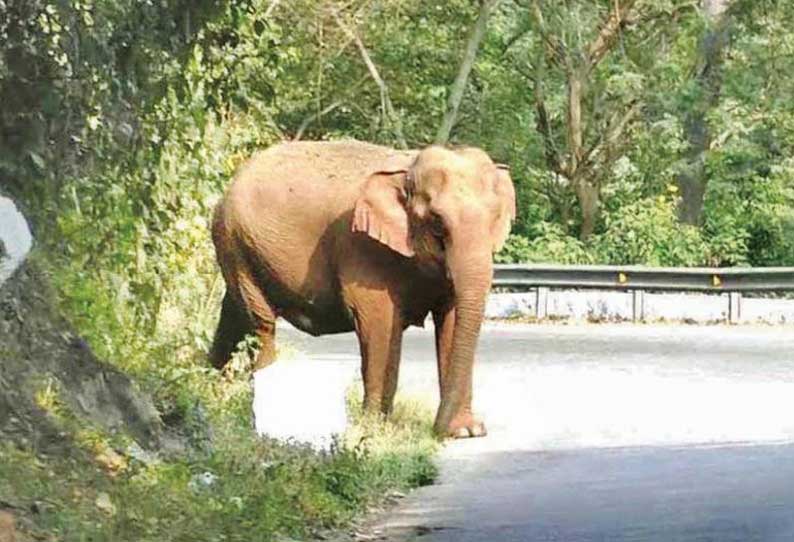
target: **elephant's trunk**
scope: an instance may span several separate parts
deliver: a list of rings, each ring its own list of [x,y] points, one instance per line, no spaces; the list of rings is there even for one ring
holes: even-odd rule
[[[472,374],[476,347],[493,272],[490,241],[482,239],[481,246],[472,247],[471,241],[478,238],[472,231],[467,235],[461,235],[460,239],[466,239],[465,243],[461,241],[456,243],[454,237],[447,248],[447,263],[455,292],[455,324],[453,336],[451,359],[441,383],[441,402],[435,422],[435,431],[440,434],[446,434],[457,429],[456,425],[471,416],[472,385]]]

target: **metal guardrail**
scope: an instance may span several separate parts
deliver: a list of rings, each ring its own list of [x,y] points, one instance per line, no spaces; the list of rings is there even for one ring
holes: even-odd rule
[[[571,266],[523,264],[519,265],[495,265],[492,287],[535,291],[535,316],[540,319],[547,316],[549,289],[600,289],[632,292],[632,317],[636,322],[645,318],[645,290],[682,292],[727,293],[728,305],[726,315],[728,322],[735,323],[741,321],[742,293],[794,291],[794,267],[768,268],[658,268],[635,266]]]
[[[525,289],[540,287],[557,288],[580,288],[622,290],[656,290],[681,291],[726,292],[794,291],[794,267],[768,268],[659,268],[635,266],[568,266],[528,264],[514,265],[495,265],[493,286]]]

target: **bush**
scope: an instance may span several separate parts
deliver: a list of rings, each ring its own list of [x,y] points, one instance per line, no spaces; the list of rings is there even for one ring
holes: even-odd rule
[[[606,230],[594,242],[594,250],[598,255],[597,260],[610,264],[628,264],[654,266],[680,266],[687,267],[703,265],[708,262],[708,246],[701,237],[699,229],[695,227],[679,224],[676,213],[676,197],[660,196],[655,198],[647,198],[622,207],[616,213],[605,218]]]
[[[794,161],[786,159],[770,166],[771,157],[765,147],[749,138],[729,144],[726,148],[712,153],[707,164],[709,174],[712,178],[709,182],[704,209],[704,223],[703,234],[710,247],[713,265],[763,266],[794,265],[794,239],[792,235],[792,225],[794,221]]]
[[[583,243],[577,239],[566,234],[558,224],[546,222],[540,222],[533,227],[536,236],[531,238],[520,235],[510,235],[502,250],[495,257],[496,263],[550,263],[573,264],[585,264],[592,263],[592,258]]]
[[[18,509],[26,531],[35,523],[35,539],[159,542],[165,540],[272,540],[282,538],[315,539],[321,530],[339,528],[358,515],[365,507],[383,500],[392,489],[403,490],[432,482],[437,472],[429,459],[437,444],[432,435],[430,413],[397,402],[395,424],[381,420],[358,421],[351,433],[360,438],[321,455],[306,446],[284,445],[250,437],[245,422],[222,426],[215,440],[215,449],[206,455],[153,461],[123,452],[126,443],[111,440],[100,432],[83,430],[77,433],[77,452],[67,457],[0,442],[0,495]],[[47,507],[37,508],[33,523],[26,519],[28,503],[39,503],[45,495]]]

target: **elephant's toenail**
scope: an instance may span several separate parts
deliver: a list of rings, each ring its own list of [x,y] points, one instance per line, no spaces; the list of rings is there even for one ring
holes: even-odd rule
[[[468,438],[470,435],[468,428],[464,427],[462,427],[455,430],[454,435],[453,433],[454,438]]]
[[[487,431],[484,425],[485,424],[476,424],[471,430],[471,436],[474,437],[482,437],[487,435]]]

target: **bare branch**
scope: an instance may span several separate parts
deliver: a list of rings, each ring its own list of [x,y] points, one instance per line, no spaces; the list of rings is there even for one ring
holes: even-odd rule
[[[280,0],[272,0],[270,4],[265,12],[264,17],[267,18],[271,15],[273,11],[277,8],[280,2]]]
[[[531,64],[527,63],[527,69],[519,65],[514,65],[513,68],[521,75],[534,85],[539,79],[535,72],[535,68]]]
[[[584,140],[585,122],[583,117],[582,104],[587,91],[588,77],[589,73],[615,45],[621,29],[631,15],[631,10],[637,0],[615,0],[613,8],[594,40],[587,48],[585,65],[570,66],[567,71],[568,108],[567,112],[568,144],[570,153],[567,168],[570,178],[578,176],[578,171],[588,153],[584,146]]]
[[[545,55],[540,52],[536,65],[530,66],[531,70],[527,71],[519,64],[515,65],[516,71],[532,83],[533,94],[535,105],[535,127],[543,142],[545,160],[548,168],[560,176],[568,176],[561,161],[560,153],[556,146],[547,108],[543,87],[546,64]]]
[[[465,52],[455,80],[452,85],[445,113],[435,138],[435,144],[444,144],[448,142],[453,127],[457,119],[459,107],[463,97],[469,75],[475,61],[478,50],[486,29],[491,10],[497,5],[500,0],[483,0],[480,9],[477,19],[468,39]]]
[[[634,120],[641,110],[641,102],[638,100],[633,100],[625,109],[622,115],[613,115],[606,129],[601,137],[588,149],[583,158],[582,165],[589,166],[595,162],[595,158],[600,155],[605,157],[609,154],[614,154],[614,150],[624,145],[618,145],[619,138],[620,139]]]
[[[610,123],[605,140],[607,145],[613,145],[625,132],[628,127],[639,113],[641,109],[641,105],[639,101],[636,100],[632,102],[623,115],[616,123]]]
[[[587,53],[588,63],[588,70],[592,70],[604,57],[613,47],[619,37],[620,31],[631,19],[631,12],[637,0],[615,0],[614,7],[604,23],[594,41],[589,45]]]
[[[578,69],[569,73],[567,85],[568,89],[567,128],[568,145],[570,154],[569,158],[569,162],[567,166],[570,177],[575,177],[578,172],[579,165],[584,156],[583,139],[584,141],[584,123],[582,117],[582,103],[585,92],[585,79]]]
[[[338,108],[345,103],[346,99],[340,98],[319,111],[307,116],[301,123],[292,141],[299,141],[302,137],[305,131],[310,125],[318,120],[323,116]]]
[[[382,115],[394,132],[397,139],[398,145],[402,148],[407,148],[407,144],[403,134],[400,120],[393,107],[389,94],[388,87],[380,74],[367,49],[358,35],[354,30],[347,26],[336,11],[332,10],[331,12],[340,29],[351,38],[356,45],[363,61],[367,68],[371,77],[378,87],[380,91]]]
[[[567,50],[564,43],[556,36],[548,31],[542,11],[539,0],[533,0],[532,7],[537,24],[538,31],[546,46],[546,50],[549,58],[557,65],[567,70],[569,67],[569,62]]]
[[[525,36],[530,33],[532,29],[528,26],[518,31],[507,39],[505,43],[503,44],[501,54],[503,55],[507,53],[513,46]]]
[[[356,90],[361,87],[368,78],[368,76],[365,76],[348,89],[344,96],[336,100],[319,111],[313,113],[306,117],[301,123],[293,139],[295,142],[301,139],[306,129],[312,124],[330,112],[345,104]]]
[[[544,146],[544,154],[547,165],[554,172],[561,175],[565,175],[563,168],[560,162],[559,153],[556,147],[549,121],[548,113],[545,104],[545,98],[543,93],[542,82],[536,79],[534,82],[534,92],[536,115],[536,129],[542,138]]]

